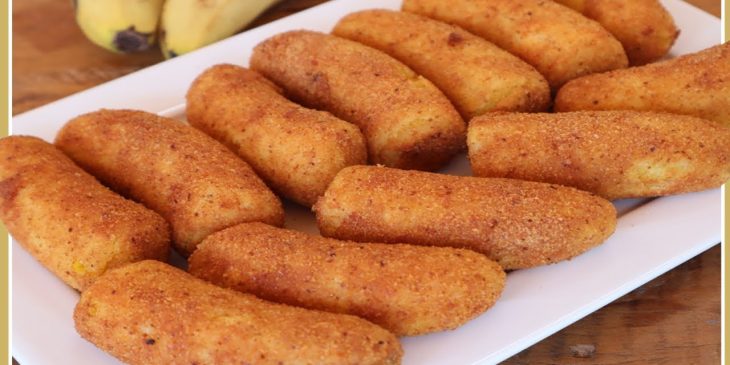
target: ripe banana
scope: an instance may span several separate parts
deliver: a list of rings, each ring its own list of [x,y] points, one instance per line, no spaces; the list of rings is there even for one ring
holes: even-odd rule
[[[141,51],[148,49],[155,43],[157,28],[164,0],[78,0],[74,2],[77,22],[84,33],[93,43],[115,52],[126,53]]]
[[[279,0],[167,0],[163,8],[160,33],[160,46],[165,57],[169,58],[186,53],[232,35],[246,26],[261,13]]]

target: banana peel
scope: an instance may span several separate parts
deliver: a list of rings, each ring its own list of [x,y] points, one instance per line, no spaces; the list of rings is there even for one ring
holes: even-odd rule
[[[155,43],[158,26],[163,6],[164,0],[75,0],[74,4],[76,21],[85,35],[94,43],[108,50],[119,53],[129,53],[143,51],[151,48]]]
[[[234,34],[242,29],[268,8],[279,0],[167,0],[164,5],[161,16],[159,37],[161,49],[165,58],[171,58],[194,50],[228,37]]]

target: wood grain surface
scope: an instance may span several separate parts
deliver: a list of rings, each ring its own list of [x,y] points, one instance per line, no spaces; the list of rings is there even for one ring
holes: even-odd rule
[[[704,253],[507,360],[504,364],[715,364],[720,362],[720,249],[719,245]],[[17,114],[161,61],[162,57],[156,49],[137,55],[118,55],[99,48],[86,40],[74,22],[71,1],[51,0],[13,0],[13,91],[12,100],[13,114]],[[256,20],[252,27],[296,12],[323,2],[322,0],[285,0],[272,8]],[[718,17],[721,10],[721,0],[687,0],[691,3]],[[535,303],[537,311],[540,303]]]

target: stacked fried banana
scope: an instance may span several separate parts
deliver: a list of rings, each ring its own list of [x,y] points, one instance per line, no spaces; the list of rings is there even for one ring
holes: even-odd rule
[[[220,364],[224,363],[399,364],[403,351],[397,338],[457,328],[496,304],[506,284],[506,270],[524,269],[571,259],[606,241],[616,228],[617,213],[609,200],[685,193],[718,187],[730,177],[730,46],[725,45],[658,63],[651,63],[666,55],[678,34],[670,15],[656,1],[404,0],[403,12],[377,9],[348,14],[328,34],[300,29],[276,35],[254,47],[249,69],[224,63],[205,70],[187,91],[187,124],[141,111],[102,110],[75,117],[56,135],[55,146],[35,138],[15,136],[0,140],[0,217],[21,245],[70,286],[83,292],[73,315],[78,333],[122,361],[133,364]],[[278,195],[313,209],[322,237],[284,228],[284,208]],[[474,177],[435,174],[466,147]],[[189,274],[166,264],[170,243],[189,262]]]

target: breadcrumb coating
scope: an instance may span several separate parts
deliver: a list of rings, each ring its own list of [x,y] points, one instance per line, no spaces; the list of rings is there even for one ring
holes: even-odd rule
[[[267,302],[252,295],[236,292],[207,283],[171,266],[155,261],[143,261],[108,272],[82,294],[74,312],[74,320],[77,332],[84,338],[126,363],[143,365],[194,364],[260,364],[264,365],[297,364],[315,365],[399,364],[403,352],[398,340],[394,335],[371,323],[353,316],[315,311]]]
[[[562,112],[584,110],[627,110],[656,111],[690,115],[722,123],[730,127],[730,49],[730,43],[725,43],[699,52],[652,64],[583,77],[570,82],[560,89],[555,99],[555,111]]]
[[[281,203],[247,164],[224,146],[205,134],[183,123],[146,112],[129,110],[101,110],[76,117],[66,124],[56,137],[56,145],[82,167],[123,195],[139,201],[160,214],[171,224],[174,246],[184,255],[189,255],[203,238],[216,231],[242,222],[261,221],[275,225],[283,225],[284,214]]]
[[[482,116],[470,122],[468,137],[469,157],[475,176],[513,178],[572,186],[611,199],[645,197],[676,194],[718,187],[730,178],[730,129],[717,123],[693,117],[666,113],[623,111],[591,111],[550,114],[527,114],[519,113]]]
[[[630,64],[635,66],[650,63],[660,59],[668,53],[679,34],[678,30],[671,15],[658,0],[554,0],[557,2],[572,8],[589,18],[597,21],[621,42],[628,57]]]
[[[342,119],[357,125],[367,140],[369,162],[407,169],[432,170],[440,167],[450,160],[456,153],[464,149],[466,125],[456,110],[443,93],[424,77],[418,75],[405,65],[380,51],[343,38],[311,31],[289,31],[269,38],[255,47],[250,61],[252,69],[259,72],[283,88],[289,96],[305,105],[330,112]]]
[[[551,87],[556,90],[569,80],[585,75],[627,67],[628,60],[621,43],[599,24],[568,8],[552,1],[540,0],[403,0],[402,11],[411,12],[449,23],[457,25],[491,42],[517,56],[536,68],[547,80]]]
[[[601,243],[615,230],[617,212],[611,203],[595,195],[572,188],[549,184],[507,179],[454,176],[414,171],[407,171],[383,167],[353,166],[342,170],[335,178],[324,195],[314,207],[320,232],[325,236],[362,242],[384,242],[465,248],[479,252],[496,261],[505,269],[521,269],[561,261],[575,256]]]
[[[444,247],[426,247],[403,244],[357,243],[337,240],[274,227],[259,223],[244,223],[213,234],[204,240],[190,259],[189,270],[193,275],[218,285],[250,293],[267,300],[313,309],[357,315],[383,327],[400,336],[421,334],[456,328],[485,311],[495,303],[505,285],[505,273],[497,263],[480,254],[468,250]]]
[[[154,212],[109,190],[75,164],[53,145],[35,137],[23,136],[10,136],[0,140],[0,218],[14,238],[45,267],[74,289],[83,290],[107,270],[132,262],[148,259],[167,260],[170,246],[170,230],[164,219]]]
[[[551,102],[550,89],[544,77],[524,61],[491,43],[458,27],[410,13],[386,10],[366,10],[350,14],[339,21],[332,34],[356,41],[380,50],[399,60],[434,83],[453,103],[465,120],[493,111],[515,111],[534,112],[547,110]]]
[[[274,190],[299,203],[308,206],[313,205],[339,170],[347,166],[367,163],[367,152],[364,139],[358,127],[335,117],[329,113],[305,108],[291,102],[281,95],[279,88],[254,71],[230,64],[223,64],[210,67],[196,79],[187,93],[186,117],[190,124],[223,143],[251,165],[254,169]]]

